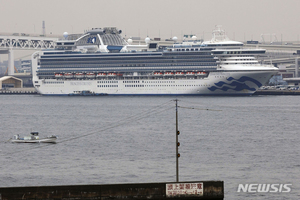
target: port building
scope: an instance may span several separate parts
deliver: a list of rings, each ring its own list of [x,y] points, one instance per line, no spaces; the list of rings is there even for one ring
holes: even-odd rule
[[[5,76],[0,78],[0,89],[9,87],[12,88],[10,87],[17,88],[21,88],[23,87],[23,83],[22,79],[17,78],[12,76]]]

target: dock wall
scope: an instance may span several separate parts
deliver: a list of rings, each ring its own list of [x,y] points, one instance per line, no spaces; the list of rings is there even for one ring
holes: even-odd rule
[[[300,90],[258,90],[252,95],[300,95]]]
[[[38,94],[35,88],[10,88],[8,89],[2,89],[0,90],[0,94],[18,94],[16,95],[25,94]]]
[[[81,185],[59,186],[46,186],[24,187],[12,187],[0,188],[0,200],[90,200],[99,199],[103,200],[110,199],[126,199],[143,200],[150,199],[154,200],[167,199],[174,199],[191,200],[195,199],[208,200],[220,200],[224,198],[224,186],[223,181],[201,181],[197,182],[189,182],[167,183],[149,183],[127,184],[94,185]]]

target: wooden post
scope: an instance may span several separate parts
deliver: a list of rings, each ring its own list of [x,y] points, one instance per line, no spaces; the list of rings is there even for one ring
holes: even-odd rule
[[[179,163],[178,163],[180,155],[178,152],[178,148],[180,144],[178,141],[179,130],[178,129],[178,102],[177,104],[178,100],[177,99],[175,100],[176,104],[176,182],[179,182]]]

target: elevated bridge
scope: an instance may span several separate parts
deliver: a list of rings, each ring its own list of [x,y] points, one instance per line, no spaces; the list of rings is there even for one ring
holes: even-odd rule
[[[47,49],[54,49],[55,47],[55,43],[58,39],[58,37],[33,36],[31,36],[28,34],[20,34],[14,33],[16,34],[6,34],[4,35],[0,34],[0,54],[8,54],[8,74],[9,76],[14,75],[14,50],[28,50]]]
[[[10,49],[17,50],[21,49],[24,50],[43,49],[49,49],[54,48],[55,44],[55,40],[56,41],[59,39],[57,38],[39,37],[13,36],[1,36],[0,34],[0,49]]]

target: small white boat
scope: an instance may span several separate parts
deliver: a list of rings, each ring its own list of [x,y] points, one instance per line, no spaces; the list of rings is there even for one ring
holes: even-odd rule
[[[13,143],[56,143],[57,136],[54,135],[48,136],[44,138],[39,138],[38,134],[40,134],[37,132],[31,132],[31,135],[29,136],[20,137],[19,135],[13,135],[15,136],[11,139],[9,141]]]

